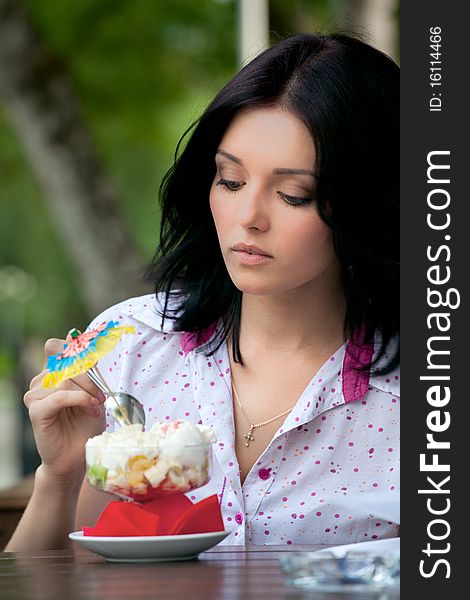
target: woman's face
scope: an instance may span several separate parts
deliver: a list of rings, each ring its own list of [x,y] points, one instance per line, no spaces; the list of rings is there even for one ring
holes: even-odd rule
[[[309,131],[301,121],[283,109],[273,108],[241,112],[237,114],[223,136],[215,158],[217,169],[210,191],[210,205],[224,260],[230,276],[236,287],[246,293],[262,295],[282,293],[303,286],[324,286],[328,280],[338,282],[339,262],[334,251],[331,231],[318,215],[315,199],[316,180],[314,175],[316,158],[315,147]],[[248,253],[240,250],[239,245],[256,246],[258,250],[248,247]],[[261,252],[268,256],[261,256],[250,252]]]

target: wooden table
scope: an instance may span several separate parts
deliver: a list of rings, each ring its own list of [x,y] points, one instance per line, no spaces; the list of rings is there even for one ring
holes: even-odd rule
[[[201,554],[198,560],[168,563],[108,563],[101,557],[80,549],[74,554],[71,550],[28,553],[0,553],[0,599],[5,600],[65,600],[74,599],[121,600],[158,599],[213,600],[288,599],[313,598],[317,600],[363,600],[364,596],[348,594],[325,594],[298,590],[286,584],[279,565],[278,559],[281,553],[302,549],[317,549],[318,546],[287,547],[267,546],[250,547],[220,546]],[[367,600],[398,600],[398,592],[367,595]]]

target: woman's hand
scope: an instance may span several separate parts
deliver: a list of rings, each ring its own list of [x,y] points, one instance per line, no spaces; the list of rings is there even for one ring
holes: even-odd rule
[[[42,388],[42,382],[48,371],[44,368],[31,382],[29,391],[24,395],[24,402],[28,409],[37,447],[42,460],[42,469],[44,476],[51,478],[58,483],[77,482],[83,479],[85,472],[85,444],[88,438],[101,433],[105,427],[104,395],[94,383],[85,375],[64,381],[56,388]],[[64,346],[64,340],[50,339],[44,345],[45,367],[49,356],[61,352]]]

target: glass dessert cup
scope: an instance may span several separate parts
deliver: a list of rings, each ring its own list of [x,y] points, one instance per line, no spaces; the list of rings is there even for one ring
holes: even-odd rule
[[[113,494],[127,501],[148,502],[174,494],[185,493],[205,485],[209,482],[212,472],[212,443],[190,444],[179,444],[167,442],[163,449],[148,447],[132,447],[86,448],[86,476],[89,484],[97,490]]]

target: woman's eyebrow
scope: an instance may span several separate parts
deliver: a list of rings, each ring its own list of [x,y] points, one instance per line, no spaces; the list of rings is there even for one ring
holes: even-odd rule
[[[236,163],[242,166],[243,166],[243,161],[240,159],[229,153],[225,151],[220,148],[219,147],[216,153],[217,154],[219,154]]]
[[[316,180],[317,177],[314,172],[304,169],[278,168],[273,169],[273,175],[307,175],[315,178]],[[239,165],[243,166],[243,161],[239,158],[227,152],[220,148],[218,148],[216,154],[219,154],[234,162]]]
[[[311,171],[303,169],[280,168],[275,168],[277,169],[273,169],[273,174],[278,175],[307,175],[316,178],[318,177]]]

